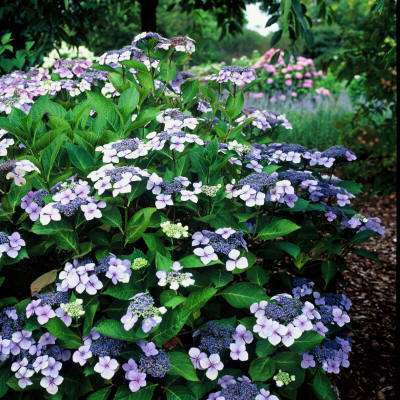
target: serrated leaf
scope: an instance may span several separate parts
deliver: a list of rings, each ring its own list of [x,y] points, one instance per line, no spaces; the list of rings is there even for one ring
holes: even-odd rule
[[[53,335],[58,338],[59,342],[65,347],[71,349],[77,349],[82,345],[82,341],[80,337],[76,334],[69,328],[59,319],[56,317],[51,319],[44,325],[48,332],[49,332]]]
[[[271,240],[280,237],[285,236],[301,228],[300,226],[289,220],[285,219],[275,219],[269,224],[263,227],[262,229],[258,234],[258,238],[265,240]]]
[[[168,373],[171,375],[181,376],[182,377],[189,381],[197,381],[199,380],[197,376],[196,372],[190,359],[187,353],[176,351],[172,352],[168,352],[168,356],[170,360],[171,367]]]
[[[220,293],[228,303],[232,306],[236,308],[249,308],[252,303],[258,302],[262,300],[267,300],[268,298],[266,295],[264,290],[259,286],[252,283],[242,282],[231,285]]]
[[[276,369],[275,362],[271,358],[267,357],[262,357],[264,358],[259,358],[252,361],[249,368],[249,373],[253,381],[263,382],[273,377]]]
[[[103,388],[91,394],[87,397],[87,400],[106,400],[108,397],[111,391],[112,387],[110,386]]]
[[[276,348],[267,340],[258,340],[256,344],[256,353],[258,357],[265,357],[269,355],[274,352]]]
[[[122,228],[122,218],[119,209],[116,207],[108,207],[103,210],[102,211],[102,215],[101,220],[106,224],[112,227]]]
[[[314,331],[305,331],[300,338],[296,339],[290,348],[290,350],[296,352],[300,353],[307,352],[313,349],[317,346],[324,340],[323,336]]]
[[[126,243],[132,243],[139,239],[148,227],[149,227],[152,215],[158,210],[152,207],[150,208],[145,208],[141,209],[135,213],[128,223],[126,230],[127,231],[126,236]]]
[[[332,388],[332,387],[331,383],[329,379],[325,374],[320,371],[317,371],[312,381],[312,387],[315,394],[319,400],[335,400],[338,398],[337,397]]]
[[[130,87],[121,93],[118,103],[118,105],[120,109],[124,115],[130,115],[136,108],[139,102],[140,97],[139,94],[138,90],[134,87]]]
[[[129,342],[133,342],[145,338],[147,335],[138,327],[136,330],[134,329],[127,331],[124,329],[122,323],[119,321],[108,319],[106,319],[99,322],[96,326],[96,331],[103,335],[116,339],[124,340]]]
[[[124,386],[120,386],[117,391],[114,397],[114,400],[152,400],[154,391],[158,385],[154,384],[149,384],[145,387],[140,389],[139,391],[132,393],[126,385]]]
[[[216,294],[217,290],[213,288],[206,288],[192,292],[185,301],[185,302],[170,312],[163,316],[163,319],[156,333],[153,337],[153,341],[159,345],[161,345],[176,335],[183,327],[191,314],[199,310]]]

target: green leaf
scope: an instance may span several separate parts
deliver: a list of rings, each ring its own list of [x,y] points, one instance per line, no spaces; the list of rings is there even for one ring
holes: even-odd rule
[[[41,153],[40,158],[42,166],[43,171],[47,181],[49,181],[51,173],[52,173],[53,167],[57,159],[62,146],[65,141],[65,135],[60,135],[53,140]]]
[[[237,117],[241,112],[244,105],[244,96],[243,91],[237,91],[237,92],[234,96],[230,95],[227,100],[226,107],[226,112],[230,119],[233,119]]]
[[[82,342],[81,338],[65,325],[60,319],[56,318],[52,318],[44,325],[48,332],[49,332],[53,335],[58,338],[61,344],[67,348],[73,349],[77,349],[81,346]]]
[[[122,218],[119,209],[116,207],[108,207],[103,210],[102,211],[102,216],[101,220],[107,225],[111,226],[112,227],[122,228]]]
[[[113,400],[152,400],[154,391],[158,385],[154,384],[150,384],[145,387],[134,393],[132,393],[126,385],[122,386],[119,387],[115,395]]]
[[[300,255],[301,251],[300,247],[295,244],[289,242],[283,241],[281,241],[276,244],[279,248],[291,256],[295,259]]]
[[[262,288],[256,284],[244,282],[240,282],[232,285],[227,288],[220,293],[228,303],[232,306],[236,308],[249,308],[252,303],[258,302],[262,300],[267,300],[268,298]]]
[[[146,334],[142,331],[140,327],[136,330],[132,329],[133,330],[126,331],[123,327],[122,323],[120,321],[108,319],[106,319],[99,322],[99,324],[95,327],[97,332],[103,335],[113,338],[127,341],[132,342],[145,338]]]
[[[333,390],[331,383],[329,379],[325,374],[318,370],[312,381],[312,387],[315,394],[319,400],[335,400],[338,398]]]
[[[232,273],[230,273],[220,268],[221,269],[211,269],[213,270],[207,272],[207,276],[210,281],[216,288],[220,288],[225,286],[233,280],[233,276]]]
[[[31,231],[32,232],[38,235],[55,235],[60,232],[73,232],[73,230],[71,226],[67,223],[65,221],[61,220],[62,221],[53,221],[49,224],[47,225],[43,225],[39,222],[37,222],[32,226]]]
[[[82,147],[71,143],[66,143],[64,147],[65,147],[68,153],[69,159],[71,161],[72,165],[76,167],[79,171],[85,174],[92,170],[95,163],[94,158],[89,152]]]
[[[163,306],[170,308],[174,308],[183,303],[186,299],[184,296],[177,295],[175,291],[171,290],[164,290],[160,295],[160,301]]]
[[[123,92],[121,94],[118,103],[119,108],[125,116],[126,115],[130,115],[136,108],[139,102],[139,98],[140,98],[138,90],[134,87],[130,87]]]
[[[59,231],[57,235],[53,236],[58,246],[62,249],[70,251],[75,252],[79,251],[79,247],[77,239],[77,236],[75,232],[65,231]]]
[[[276,368],[275,363],[272,359],[268,357],[259,358],[252,361],[249,368],[249,373],[253,381],[258,381],[263,382],[273,377],[275,373]]]
[[[337,268],[334,262],[330,260],[326,260],[322,263],[321,268],[322,276],[325,282],[326,286],[328,285],[335,276],[337,272]]]
[[[269,240],[284,236],[289,234],[301,228],[300,226],[289,220],[285,219],[275,219],[269,224],[263,228],[258,234],[258,238],[265,240]]]
[[[173,80],[176,76],[176,66],[174,62],[172,62],[168,57],[160,62],[160,71],[159,78],[164,81],[168,82]]]
[[[99,302],[97,300],[95,301],[90,301],[85,307],[85,317],[83,327],[83,336],[87,336],[89,333],[93,325],[94,318],[97,310],[99,306]]]
[[[300,364],[300,356],[297,354],[293,352],[285,352],[275,355],[273,358],[275,362],[277,368],[281,369],[288,372],[296,371],[298,367]]]
[[[249,269],[246,273],[246,275],[249,281],[261,287],[263,286],[269,281],[270,277],[270,272],[265,270],[264,268],[258,265],[255,265]]]
[[[163,316],[163,319],[152,340],[160,346],[172,338],[178,333],[179,333],[192,313],[196,312],[200,309],[216,294],[217,290],[213,288],[206,288],[192,292],[188,297],[185,302],[172,311]]]
[[[170,375],[180,376],[184,378],[189,381],[197,381],[199,380],[197,376],[196,372],[190,359],[187,353],[176,351],[172,352],[168,352],[168,356],[170,360],[171,364],[171,368],[169,371]]]
[[[126,243],[132,243],[139,239],[145,231],[150,224],[151,219],[152,215],[158,210],[155,208],[143,208],[136,212],[134,216],[132,217],[128,223],[126,237]]]
[[[111,386],[107,386],[107,387],[101,389],[91,394],[87,397],[87,400],[107,400],[112,388]]]
[[[7,384],[8,379],[11,377],[11,373],[10,368],[4,368],[0,369],[0,398],[2,398],[7,392],[9,388],[9,387]]]
[[[194,255],[188,255],[179,260],[179,261],[184,268],[201,268],[213,265],[220,264],[222,264],[220,260],[213,261],[206,265],[202,262],[200,258]]]
[[[189,390],[188,390],[187,386],[173,385],[174,386],[169,386],[165,387],[165,391],[166,397],[167,400],[194,400],[199,399],[194,397],[193,393]]]
[[[119,283],[116,285],[111,285],[104,291],[100,294],[109,296],[121,300],[128,300],[141,291],[140,285],[134,279],[130,279],[129,283]]]
[[[317,346],[324,340],[323,336],[314,331],[305,331],[300,338],[296,339],[292,346],[291,345],[290,350],[296,352],[301,353],[309,351],[313,349]]]
[[[265,357],[269,355],[275,351],[275,346],[274,346],[267,340],[258,340],[256,344],[256,353],[258,357]]]
[[[169,257],[164,256],[161,254],[157,252],[155,258],[155,262],[157,270],[162,270],[167,271],[171,270],[171,269],[173,262]]]

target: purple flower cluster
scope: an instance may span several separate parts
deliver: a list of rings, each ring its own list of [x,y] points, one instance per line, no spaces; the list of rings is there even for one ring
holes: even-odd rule
[[[263,388],[259,390],[255,384],[251,382],[249,378],[245,376],[239,377],[236,378],[230,375],[225,375],[218,380],[218,384],[220,385],[220,390],[209,394],[206,400],[279,400],[278,397],[272,394],[267,390]]]
[[[103,273],[115,285],[119,283],[128,283],[132,272],[130,266],[131,264],[129,260],[122,260],[113,255],[111,255],[104,259],[97,265],[93,262],[89,260],[82,260],[84,261],[75,260],[71,263],[66,263],[64,268],[59,274],[59,278],[60,282],[57,283],[57,291],[64,292],[70,290],[74,290],[78,293],[83,293],[85,292],[90,295],[95,295],[97,291],[103,288],[103,284],[97,275]]]
[[[343,217],[342,222],[343,227],[359,231],[369,230],[378,234],[381,236],[385,236],[385,229],[381,222],[380,218],[372,217],[366,217],[359,215],[355,215],[350,218]]]
[[[179,94],[180,92],[181,94],[181,87],[183,83],[185,83],[186,80],[194,76],[193,75],[193,74],[189,72],[185,71],[180,71],[182,72],[178,72],[175,78],[171,82],[171,87],[175,93]]]
[[[15,232],[10,235],[4,232],[0,231],[0,259],[4,253],[8,256],[13,259],[17,258],[20,251],[26,244],[21,235],[17,232]]]
[[[107,80],[107,72],[95,70],[90,68],[92,62],[84,60],[57,60],[54,66],[53,72],[59,75],[60,80],[53,80],[51,76],[51,71],[43,68],[33,68],[27,72],[21,71],[15,71],[9,74],[0,77],[0,113],[4,112],[9,114],[14,107],[18,108],[25,112],[29,112],[32,105],[38,96],[49,95],[54,96],[63,90],[67,91],[70,96],[76,96],[91,89],[93,85],[96,85]]]
[[[305,331],[309,331],[313,329],[315,322],[321,318],[319,313],[313,304],[308,301],[304,302],[287,294],[283,294],[272,297],[270,301],[262,301],[251,305],[250,311],[256,318],[256,323],[252,329],[262,338],[267,339],[274,347],[281,343],[286,347],[290,347],[296,339],[300,338]]]
[[[219,259],[218,254],[227,257],[226,268],[230,272],[236,268],[243,269],[248,268],[248,260],[244,257],[240,257],[240,249],[243,249],[247,251],[247,244],[243,237],[242,233],[229,227],[218,228],[215,232],[207,230],[204,230],[196,232],[192,235],[192,246],[195,247],[193,253],[198,256],[205,265],[211,262]]]
[[[94,357],[98,360],[94,366],[94,371],[98,373],[104,379],[112,379],[119,368],[120,363],[118,358],[127,345],[127,342],[107,337],[100,334],[93,328],[87,337],[85,337],[83,345],[73,353],[72,358],[73,362],[83,366]],[[137,363],[132,357],[126,362],[122,364],[123,371],[131,392],[136,392],[147,385],[146,378],[149,375],[155,378],[163,378],[170,368],[170,362],[168,356],[163,351],[156,348],[155,344],[151,342],[140,341],[136,343],[142,351]]]
[[[8,360],[11,364],[10,368],[18,382],[19,387],[23,389],[33,384],[32,377],[36,374],[41,374],[40,384],[48,393],[53,394],[57,393],[59,385],[63,382],[63,377],[59,374],[62,367],[62,362],[70,360],[71,355],[70,351],[60,348],[56,343],[56,338],[49,333],[45,333],[39,337],[37,341],[33,338],[32,332],[22,329],[23,316],[19,316],[14,308],[6,308],[0,312],[0,361],[4,362]]]
[[[325,336],[329,330],[330,327],[337,327],[341,328],[350,322],[350,318],[348,314],[352,304],[350,299],[346,295],[342,294],[326,293],[322,295],[321,293],[313,290],[314,282],[303,278],[301,279],[294,279],[292,292],[294,297],[298,299],[310,299],[315,304],[316,309],[320,316],[320,320],[314,325],[313,329],[323,336]]]
[[[165,307],[160,307],[158,308],[154,306],[154,300],[152,296],[148,293],[138,293],[134,296],[133,296],[125,314],[122,316],[121,321],[124,327],[124,329],[128,331],[131,330],[138,320],[141,318],[143,319],[141,327],[143,332],[147,333],[151,331],[156,326],[161,323],[162,319],[161,315],[165,314],[167,310]]]
[[[231,360],[247,361],[249,356],[245,346],[253,342],[253,336],[251,332],[246,329],[244,325],[239,324],[236,329],[229,325],[216,321],[210,321],[204,325],[198,330],[194,332],[193,337],[197,343],[198,347],[192,347],[188,353],[193,365],[195,369],[204,370],[208,379],[215,380],[224,367],[224,365],[221,361],[221,357],[224,357],[229,351]]]
[[[252,146],[252,150],[248,155],[248,159],[255,159],[265,161],[269,164],[272,163],[276,164],[280,163],[289,162],[295,164],[299,164],[303,161],[306,165],[313,166],[322,166],[330,169],[335,163],[350,162],[356,160],[356,155],[351,151],[342,146],[334,146],[324,151],[312,150],[298,144],[276,143],[272,143],[270,144],[256,144]]]
[[[317,366],[317,364],[321,366],[323,370],[329,373],[340,374],[340,367],[347,368],[350,366],[349,359],[349,354],[351,351],[351,343],[350,341],[337,336],[335,339],[325,339],[322,344],[309,353],[303,353],[301,364],[302,368],[313,368]]]
[[[69,296],[67,292],[49,292],[51,293],[37,294],[35,295],[36,299],[31,301],[26,308],[26,318],[31,318],[29,317],[35,316],[39,324],[42,325],[46,324],[51,318],[57,317],[64,322],[66,326],[70,326],[72,322],[72,318],[68,315],[60,305],[68,303],[69,299]],[[54,310],[53,306],[57,306]]]
[[[231,82],[238,86],[243,86],[253,81],[257,78],[255,70],[252,68],[233,66],[225,66],[227,67],[222,67],[218,74],[210,76],[209,79],[215,81],[219,83],[224,83]]]
[[[249,109],[244,109],[244,115],[235,120],[238,123],[242,123],[250,119],[252,120],[251,125],[252,125],[263,131],[269,130],[279,126],[281,126],[288,130],[292,129],[292,125],[290,123],[287,119],[285,115],[265,110]]]
[[[78,210],[82,211],[86,220],[89,221],[93,219],[102,217],[101,209],[107,205],[104,201],[98,201],[90,195],[91,189],[87,181],[80,180],[76,181],[73,177],[66,182],[57,184],[51,189],[52,201],[46,205],[45,199],[50,194],[42,189],[36,191],[32,191],[22,198],[21,204],[21,208],[25,210],[31,220],[35,221],[39,220],[42,225],[47,225],[52,221],[60,221],[62,215],[69,217],[73,216]]]
[[[82,78],[91,66],[92,62],[91,61],[82,59],[67,60],[59,59],[55,61],[53,68],[53,72],[57,74],[62,78],[66,78],[71,79],[75,77]]]

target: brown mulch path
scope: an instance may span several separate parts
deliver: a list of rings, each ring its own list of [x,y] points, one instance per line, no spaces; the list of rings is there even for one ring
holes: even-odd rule
[[[380,261],[376,262],[353,255],[348,256],[348,269],[344,273],[340,285],[342,290],[351,298],[353,305],[351,312],[353,337],[353,349],[350,361],[352,366],[339,378],[340,400],[384,400],[399,399],[395,394],[395,361],[396,281],[396,195],[369,198],[361,204],[362,212],[367,215],[380,217],[386,228],[386,235],[383,239],[377,238],[372,239],[366,244],[365,248],[378,254]]]

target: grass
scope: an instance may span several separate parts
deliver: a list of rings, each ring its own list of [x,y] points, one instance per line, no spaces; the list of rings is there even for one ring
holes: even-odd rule
[[[266,109],[286,115],[293,127],[293,130],[282,130],[277,139],[280,142],[287,142],[300,144],[312,148],[317,148],[323,150],[331,146],[345,143],[346,139],[345,135],[351,132],[351,123],[354,113],[350,100],[344,91],[340,96],[316,100],[310,97],[305,98],[297,101],[290,101],[279,103],[271,103],[266,100],[249,100],[246,105],[262,109]]]

